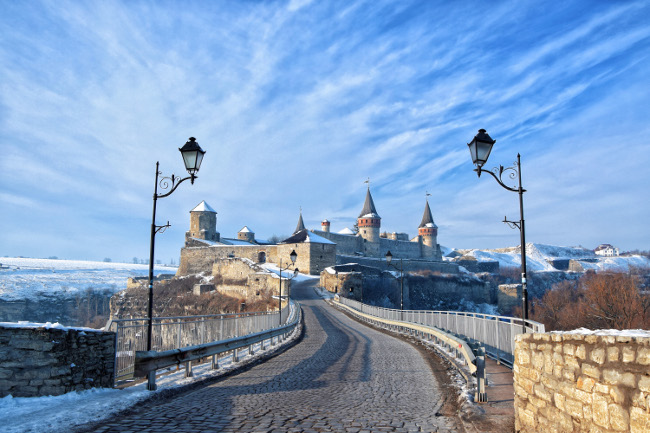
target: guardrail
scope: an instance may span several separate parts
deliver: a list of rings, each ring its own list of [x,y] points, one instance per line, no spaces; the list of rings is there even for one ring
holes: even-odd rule
[[[224,340],[239,336],[255,333],[278,326],[286,321],[289,313],[288,307],[284,306],[278,318],[278,312],[262,312],[210,315],[170,317],[159,317],[153,318],[152,333],[152,350],[157,351],[165,351],[203,344],[208,342]],[[116,345],[115,378],[116,383],[133,377],[135,357],[136,351],[144,351],[147,347],[147,318],[112,320],[105,329],[116,333]]]
[[[415,310],[404,310],[388,309],[369,305],[347,298],[340,297],[341,303],[366,314],[386,319],[423,325],[437,328],[466,339],[470,342],[477,342],[484,346],[487,355],[500,362],[512,367],[514,360],[514,348],[516,335],[524,333],[524,323],[522,319],[476,313],[445,311]],[[545,325],[529,320],[526,323],[526,333],[543,333]]]
[[[278,344],[288,336],[301,321],[302,314],[300,305],[292,301],[293,310],[289,322],[283,326],[239,337],[176,349],[159,352],[153,351],[136,351],[134,367],[134,377],[148,377],[147,389],[152,391],[156,389],[155,379],[157,369],[164,368],[185,363],[186,367],[186,376],[191,376],[191,362],[200,359],[212,356],[212,368],[218,368],[217,356],[225,352],[233,351],[233,361],[237,361],[237,350],[248,346],[249,353],[253,353],[253,346],[259,342],[264,350],[266,340],[272,344],[275,337]]]

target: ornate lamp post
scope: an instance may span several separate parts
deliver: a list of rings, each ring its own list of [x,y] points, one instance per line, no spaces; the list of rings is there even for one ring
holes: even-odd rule
[[[482,172],[488,173],[496,180],[499,185],[508,190],[519,194],[520,221],[509,221],[505,216],[503,222],[507,224],[512,228],[517,228],[520,232],[521,254],[521,263],[522,305],[523,332],[526,332],[526,322],[528,318],[527,268],[526,263],[526,254],[525,227],[523,201],[523,194],[526,190],[522,189],[521,174],[520,153],[517,154],[517,160],[512,167],[505,168],[501,165],[493,170],[483,170],[482,166],[486,163],[495,142],[487,133],[485,129],[480,129],[478,133],[468,145],[473,163],[478,167],[474,170],[480,178]],[[518,187],[509,187],[503,182],[502,177],[506,172],[510,179],[518,178]]]
[[[199,170],[203,157],[206,152],[201,148],[194,137],[190,137],[183,147],[178,149],[182,155],[185,167],[190,176],[183,178],[179,178],[172,174],[171,177],[162,177],[159,182],[159,177],[162,173],[159,170],[159,162],[156,162],[155,182],[155,186],[153,198],[153,209],[150,244],[149,271],[148,322],[147,351],[150,351],[152,347],[152,323],[153,301],[153,278],[155,235],[160,232],[164,232],[170,225],[168,221],[166,225],[160,226],[155,225],[157,199],[166,197],[172,194],[178,187],[183,182],[189,179],[193,185],[196,175]],[[155,391],[155,382],[150,379],[149,384]],[[170,190],[167,192],[158,194],[159,187],[162,190]],[[149,374],[155,374],[155,372]]]
[[[404,292],[403,287],[403,259],[400,258],[400,267],[398,268],[391,263],[393,258],[393,256],[389,250],[385,256],[388,267],[392,267],[399,271],[400,271],[400,311],[401,311],[400,315],[401,319],[403,315],[403,296]]]
[[[280,272],[279,273],[280,278],[279,285],[278,301],[279,323],[280,327],[282,324],[281,310],[282,298],[281,290],[282,286],[282,271],[288,269],[295,264],[297,257],[297,253],[293,249],[289,256],[291,261],[284,269],[282,266],[282,259],[280,259],[279,268]],[[295,269],[293,276],[289,279],[293,279],[298,274],[298,269]]]

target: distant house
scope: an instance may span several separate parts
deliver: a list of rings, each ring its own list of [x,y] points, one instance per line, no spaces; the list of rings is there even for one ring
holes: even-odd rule
[[[619,248],[617,248],[609,244],[600,244],[594,251],[596,255],[605,256],[610,257],[619,255]]]

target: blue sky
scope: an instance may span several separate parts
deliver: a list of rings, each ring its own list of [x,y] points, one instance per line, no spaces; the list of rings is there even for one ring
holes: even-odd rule
[[[207,152],[197,182],[182,184],[174,194],[158,202],[158,223],[171,222],[170,230],[157,237],[156,258],[177,260],[189,222],[189,210],[204,199],[218,212],[218,231],[230,238],[246,224],[261,238],[292,233],[301,206],[307,227],[319,229],[322,218],[330,219],[334,232],[352,225],[362,207],[367,177],[385,230],[416,234],[427,190],[441,245],[459,248],[488,248],[518,245],[518,233],[500,222],[504,215],[518,220],[518,196],[501,188],[489,177],[476,178],[466,145],[481,127],[497,141],[487,166],[510,165],[521,152],[528,242],[591,247],[607,242],[625,249],[650,249],[650,193],[650,6],[649,2],[575,1],[462,1],[218,1],[56,1],[2,2],[0,18],[0,255],[123,260],[147,257],[155,165],[160,160],[162,174],[185,174],[178,149],[192,135]]]

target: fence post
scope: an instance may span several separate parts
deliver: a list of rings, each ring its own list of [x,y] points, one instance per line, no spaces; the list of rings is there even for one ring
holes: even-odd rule
[[[155,391],[157,389],[156,380],[156,372],[157,371],[153,370],[148,373],[148,375],[147,390],[151,391]]]
[[[215,369],[215,370],[219,368],[218,363],[218,354],[217,356],[216,354],[212,356],[212,360],[211,369]]]
[[[192,363],[193,362],[189,361],[185,363],[185,376],[186,378],[193,377],[192,367]]]
[[[482,345],[477,348],[476,365],[477,391],[475,397],[476,402],[483,403],[488,401],[486,390],[485,359],[485,349]]]

